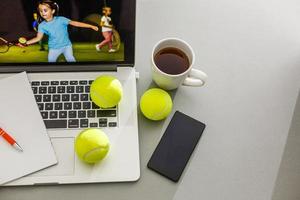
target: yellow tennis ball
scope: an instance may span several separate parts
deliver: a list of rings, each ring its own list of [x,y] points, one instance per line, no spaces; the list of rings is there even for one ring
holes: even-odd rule
[[[105,133],[99,129],[95,128],[84,129],[76,138],[75,141],[75,151],[80,159],[88,163],[93,164],[103,159],[107,154],[109,150],[110,145],[109,140]]]
[[[153,88],[146,91],[142,96],[140,102],[140,106],[141,110],[145,117],[152,120],[161,120],[167,117],[170,113],[172,109],[173,104],[170,95],[165,91],[161,89],[157,88]]]
[[[25,44],[27,40],[25,37],[21,37],[17,40],[20,42],[18,43]]]
[[[123,93],[123,91],[122,86],[119,80],[112,76],[106,75],[102,75],[95,79],[92,83],[90,89],[90,96],[92,101],[97,105],[102,108],[108,108],[116,106],[120,101],[122,97]]]

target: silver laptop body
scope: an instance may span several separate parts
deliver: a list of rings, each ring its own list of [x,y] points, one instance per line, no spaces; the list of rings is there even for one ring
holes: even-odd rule
[[[117,27],[121,36],[122,44],[119,53],[123,51],[123,59],[118,59],[114,60],[114,54],[104,54],[111,57],[111,60],[102,60],[99,57],[99,62],[92,61],[92,62],[85,61],[74,63],[65,63],[29,62],[26,59],[28,47],[24,47],[24,61],[14,63],[5,59],[13,52],[20,57],[20,47],[16,46],[11,46],[7,53],[0,53],[0,77],[6,77],[16,72],[26,71],[30,82],[72,81],[76,80],[81,81],[90,81],[101,75],[112,75],[119,79],[123,87],[123,96],[116,109],[116,116],[112,118],[114,126],[97,127],[102,129],[107,135],[110,141],[110,150],[107,156],[103,160],[98,163],[93,165],[82,162],[77,156],[74,150],[74,143],[75,137],[85,128],[48,128],[47,130],[57,156],[58,164],[48,168],[11,182],[6,186],[19,185],[60,184],[90,183],[107,182],[134,181],[139,180],[140,174],[139,145],[138,138],[137,106],[136,83],[136,72],[133,65],[134,61],[135,10],[135,0],[126,0],[124,1],[116,1],[111,4],[112,11],[119,10],[119,14],[112,16],[118,19]],[[13,19],[2,13],[0,16],[0,37],[12,37],[13,34],[7,34],[11,28],[3,22]],[[10,4],[18,4],[13,9],[22,8],[22,1],[13,1],[5,0],[0,3],[2,8],[10,9]],[[86,44],[79,42],[73,45],[74,51],[74,55],[80,57],[82,51],[77,50],[77,45]],[[96,115],[94,119],[90,119],[89,124],[94,121],[98,123],[99,119]],[[101,12],[101,7],[110,5],[104,5],[105,1],[99,5],[99,12]],[[92,12],[93,7],[98,4],[92,4],[87,12]],[[91,48],[85,51],[90,51],[94,54]],[[110,121],[110,117],[108,117],[108,122]]]

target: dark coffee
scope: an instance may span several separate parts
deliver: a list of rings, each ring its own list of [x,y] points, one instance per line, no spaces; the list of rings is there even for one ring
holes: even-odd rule
[[[162,49],[155,55],[154,60],[156,66],[162,71],[168,74],[177,75],[175,74],[180,74],[186,71],[189,67],[189,61],[187,56],[184,52],[179,49],[171,47],[167,47],[167,48]]]

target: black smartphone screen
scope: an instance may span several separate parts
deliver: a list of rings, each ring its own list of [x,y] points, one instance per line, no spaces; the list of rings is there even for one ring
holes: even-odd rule
[[[192,153],[198,142],[205,128],[205,124],[190,117],[178,111],[176,111],[170,122],[159,143],[151,157],[147,165],[151,169],[168,178],[175,182],[178,181]]]

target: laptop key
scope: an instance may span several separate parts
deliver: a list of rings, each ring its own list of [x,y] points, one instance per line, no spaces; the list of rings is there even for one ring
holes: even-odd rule
[[[116,117],[116,110],[97,110],[97,117]]]
[[[85,86],[85,93],[89,93],[90,91],[90,86]]]
[[[69,119],[68,122],[68,127],[71,128],[79,128],[79,120],[77,119]]]
[[[87,85],[88,82],[85,80],[80,80],[79,83],[81,85]]]
[[[72,80],[71,82],[70,80],[70,85],[78,85],[78,81]]]
[[[42,100],[42,95],[35,95],[35,98],[36,102],[41,102]]]
[[[58,86],[57,89],[57,93],[65,93],[65,86]]]
[[[98,123],[90,123],[90,127],[98,127]]]
[[[91,107],[91,103],[89,102],[83,102],[83,109],[90,109]]]
[[[88,119],[80,119],[80,127],[83,128],[87,128],[88,126]]]
[[[95,118],[95,110],[88,110],[87,112],[88,118]]]
[[[71,110],[72,108],[72,103],[67,102],[69,103],[64,103],[64,110]]]
[[[42,118],[44,119],[48,119],[48,112],[41,112]]]
[[[78,109],[76,110],[81,109],[81,102],[74,102],[73,105],[73,109]]]
[[[107,127],[107,119],[105,118],[100,118],[99,121],[99,127]]]
[[[60,81],[60,85],[68,85],[68,81]]]
[[[107,127],[107,123],[99,123],[99,127]]]
[[[70,101],[70,95],[68,94],[63,94],[62,97],[62,101]]]
[[[52,100],[52,101],[56,102],[60,101],[61,97],[61,95],[57,94],[55,95],[53,95]]]
[[[36,94],[37,94],[38,90],[38,88],[36,87],[32,87],[33,93]]]
[[[41,112],[44,108],[44,104],[42,103],[38,103],[38,107],[40,111],[41,109]]]
[[[117,123],[115,122],[109,122],[108,125],[110,127],[116,127],[117,125]]]
[[[67,118],[67,111],[59,111],[59,118]]]
[[[59,120],[44,120],[44,121],[46,128],[67,128],[67,120],[61,120],[57,119]]]
[[[46,103],[45,106],[45,110],[53,110],[53,103]]]
[[[108,119],[107,121],[107,118],[99,118],[99,123],[107,123]]]
[[[67,86],[67,93],[74,93],[75,89],[74,86]]]
[[[42,80],[41,85],[47,86],[51,83],[48,81],[43,81]]]
[[[76,86],[76,93],[83,93],[84,89],[84,87],[82,86]]]
[[[31,82],[31,85],[34,86],[39,86],[40,84],[40,82],[38,81],[35,81]]]
[[[47,91],[47,87],[39,87],[39,94],[45,94]]]
[[[50,102],[51,100],[51,95],[43,95],[43,102]]]
[[[79,94],[71,94],[71,101],[79,101]]]
[[[87,94],[81,94],[80,96],[80,100],[83,101],[88,101],[89,99],[89,95]]]
[[[59,81],[51,81],[50,84],[53,85],[59,85]]]
[[[48,91],[49,95],[51,93],[53,93],[51,94],[56,93],[56,87],[55,86],[52,86],[48,87]]]
[[[86,118],[86,111],[85,110],[82,110],[78,111],[78,118]]]
[[[77,116],[77,112],[75,111],[69,111],[68,114],[69,118],[76,118]]]
[[[63,106],[63,104],[61,103],[55,103],[54,105],[54,109],[57,110],[62,110]]]
[[[58,116],[58,112],[56,111],[51,111],[50,114],[50,119],[56,119]]]

